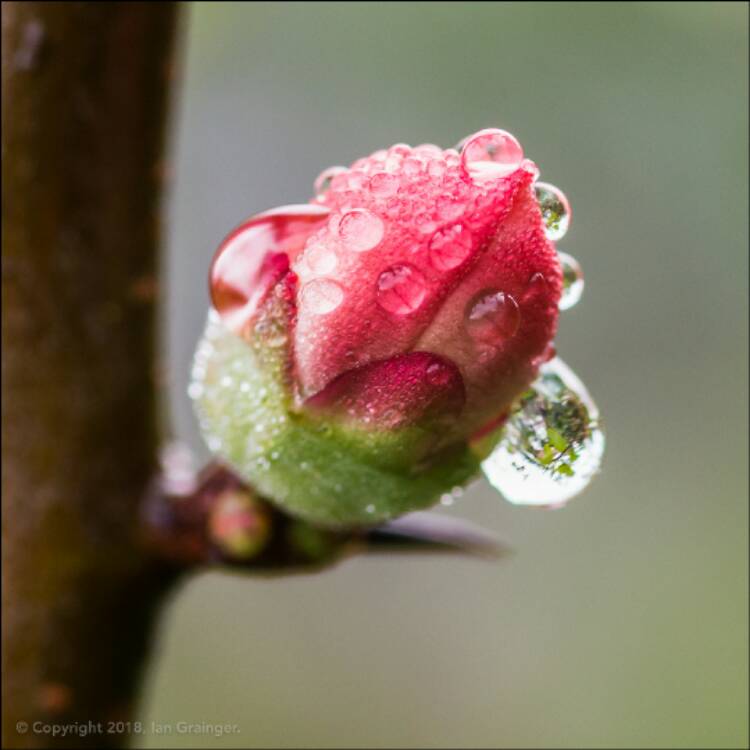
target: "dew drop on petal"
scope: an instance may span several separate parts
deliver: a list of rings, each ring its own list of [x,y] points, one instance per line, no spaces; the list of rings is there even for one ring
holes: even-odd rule
[[[518,305],[511,295],[498,290],[484,290],[473,297],[467,305],[465,315],[465,326],[470,334],[478,343],[491,345],[500,343],[505,339],[512,337],[516,332],[520,323],[520,314]]]
[[[580,299],[582,295],[584,287],[584,279],[582,270],[580,265],[575,258],[564,252],[557,252],[562,268],[563,291],[559,303],[560,310],[566,310],[574,306]]]
[[[376,172],[370,179],[370,189],[373,195],[382,198],[393,196],[397,191],[399,186],[399,180],[397,176],[391,173],[385,172]]]
[[[470,254],[473,246],[473,239],[470,231],[463,224],[456,224],[437,231],[429,241],[429,258],[432,265],[439,271],[447,271],[455,268],[462,264]]]
[[[384,225],[378,216],[365,209],[354,209],[343,215],[338,226],[338,234],[345,246],[350,250],[360,252],[370,250],[376,247],[382,239],[384,232]]]
[[[335,253],[323,244],[314,244],[305,249],[304,256],[308,266],[315,274],[326,274],[331,272],[337,265],[337,259]]]
[[[482,462],[482,469],[491,484],[509,501],[514,504],[559,507],[585,488],[599,469],[604,450],[605,441],[597,407],[580,380],[558,357],[541,366],[538,378],[522,396],[506,422],[499,442],[489,457]]]
[[[547,281],[544,275],[540,272],[535,272],[530,278],[524,291],[522,297],[522,302],[529,302],[539,298],[546,294],[547,286]]]
[[[466,208],[466,203],[459,199],[449,196],[440,196],[437,201],[437,212],[441,219],[445,221],[450,221],[458,219],[464,212]]]
[[[515,171],[520,165],[523,159],[523,151],[521,145],[514,136],[504,130],[496,129],[485,129],[471,136],[463,142],[460,156],[462,165],[467,174],[476,181],[492,180],[504,177]]]
[[[398,315],[407,315],[419,309],[425,299],[427,291],[427,285],[423,275],[415,268],[408,264],[396,264],[383,271],[377,279],[377,301],[380,306],[387,311]]]
[[[542,182],[537,182],[534,188],[537,203],[539,207],[545,227],[545,235],[549,240],[558,241],[566,234],[570,223],[571,211],[568,200],[561,190],[550,184]]]
[[[445,161],[441,158],[437,158],[431,160],[428,164],[427,168],[428,174],[432,177],[438,177],[442,176],[445,172],[447,167]]]
[[[303,303],[309,311],[315,314],[324,314],[329,313],[336,309],[341,303],[344,297],[343,289],[336,282],[329,279],[317,279],[310,282],[303,287],[301,293]]]
[[[322,199],[330,188],[333,180],[337,175],[342,174],[348,171],[346,167],[340,166],[334,166],[326,169],[318,175],[314,183],[314,192],[317,199]]]

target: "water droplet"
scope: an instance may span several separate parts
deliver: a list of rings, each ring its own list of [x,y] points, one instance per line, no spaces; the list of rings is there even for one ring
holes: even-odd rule
[[[302,290],[302,302],[308,307],[309,311],[315,314],[326,314],[331,312],[337,308],[342,302],[344,297],[344,293],[341,287],[336,282],[329,279],[317,279],[305,285]]]
[[[423,275],[415,268],[408,264],[396,264],[381,273],[377,282],[377,300],[379,305],[387,311],[399,315],[406,315],[414,312],[423,304],[427,291],[427,286]]]
[[[314,183],[314,192],[318,200],[322,199],[330,188],[334,177],[348,171],[346,167],[340,166],[334,166],[326,169],[318,175]]]
[[[460,223],[437,231],[430,240],[429,247],[429,256],[431,264],[439,271],[447,271],[457,267],[463,263],[470,254],[473,244],[473,239],[470,231]]]
[[[600,467],[605,441],[596,405],[579,379],[558,357],[541,366],[539,377],[523,395],[506,422],[500,440],[491,454],[482,464],[483,471],[492,485],[510,502],[523,505],[560,506],[584,489],[589,483]]]
[[[375,506],[372,504],[368,504],[365,509],[368,514],[373,514],[375,511]]]
[[[445,221],[451,221],[459,218],[464,212],[466,208],[465,201],[449,196],[445,195],[439,197],[437,201],[437,210],[439,217]]]
[[[496,129],[485,129],[471,136],[463,142],[461,152],[461,164],[470,177],[476,181],[492,180],[507,176],[519,167],[523,159],[523,151],[521,146],[514,136],[504,130]]]
[[[449,506],[453,505],[454,501],[453,495],[449,493],[445,493],[441,496],[440,501],[441,505],[445,506]]]
[[[431,160],[428,164],[427,170],[429,175],[436,178],[442,176],[445,172],[447,168],[445,161],[441,158],[437,158]]]
[[[390,155],[394,155],[403,157],[408,156],[411,152],[411,148],[408,144],[402,143],[398,143],[393,145],[389,148],[387,153]]]
[[[200,398],[203,394],[204,390],[202,384],[198,382],[194,382],[189,385],[188,390],[188,395],[190,399],[194,400]]]
[[[335,253],[323,244],[318,243],[310,246],[304,251],[304,258],[308,266],[314,273],[321,274],[327,274],[334,270],[337,264],[337,259]]]
[[[498,290],[484,290],[473,297],[467,306],[465,324],[468,331],[475,340],[484,344],[494,344],[511,337],[516,333],[520,323],[520,314],[518,306],[514,298],[510,295]]]
[[[575,258],[564,252],[558,252],[558,256],[562,267],[563,290],[559,303],[560,310],[566,310],[574,306],[580,299],[582,295],[584,287],[584,279],[582,270],[580,265]]]
[[[545,226],[545,235],[549,240],[556,241],[561,239],[566,233],[570,224],[571,212],[569,203],[563,192],[553,185],[539,181],[534,187],[536,198]]]
[[[408,176],[414,176],[418,174],[422,171],[422,162],[418,159],[413,157],[409,157],[404,160],[402,167],[403,173]]]
[[[233,383],[233,380],[231,376],[226,375],[221,378],[220,382],[220,386],[223,387],[228,388],[226,387],[231,387]]]
[[[289,269],[289,254],[303,248],[311,232],[323,226],[331,212],[326,206],[305,205],[285,206],[255,216],[230,233],[216,252],[210,271],[210,289],[212,302],[225,326],[236,333],[244,334],[255,320],[258,306],[267,292]],[[207,331],[207,338],[216,337],[222,329],[215,326]]]
[[[338,227],[339,236],[348,249],[360,252],[370,250],[376,247],[382,239],[384,231],[384,226],[382,222],[376,215],[365,209],[353,209],[342,217]]]
[[[546,302],[547,285],[547,281],[544,275],[540,272],[535,272],[530,278],[520,300],[525,304],[532,303],[540,299]]]
[[[399,179],[393,174],[386,172],[376,172],[370,179],[370,189],[373,195],[382,198],[392,196],[397,192],[399,185]]]

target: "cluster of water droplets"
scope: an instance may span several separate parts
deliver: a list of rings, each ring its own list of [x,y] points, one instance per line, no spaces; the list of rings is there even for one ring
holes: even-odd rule
[[[274,455],[273,446],[282,433],[287,418],[283,411],[272,408],[271,402],[278,397],[261,378],[257,367],[247,366],[253,352],[240,339],[228,335],[219,315],[211,309],[205,332],[194,356],[188,395],[196,404],[201,428],[209,449],[215,453],[225,453],[228,447],[225,442],[228,435],[242,435],[244,446],[243,460],[253,465],[257,472],[268,471],[272,461],[278,458],[278,454]],[[231,408],[222,408],[211,414],[206,413],[202,404],[231,404]],[[243,356],[230,356],[231,351],[226,351],[228,343]],[[268,418],[263,420],[256,419],[258,413],[268,413]]]
[[[550,240],[556,242],[562,239],[566,234],[570,225],[571,213],[569,202],[561,190],[553,185],[542,182],[536,182],[534,186],[536,199],[540,209],[545,228],[545,235]],[[558,250],[558,258],[561,264],[563,285],[562,293],[559,304],[560,310],[566,310],[574,306],[579,300],[583,292],[584,282],[582,270],[578,262],[569,254]]]
[[[571,212],[567,198],[557,187],[538,180],[538,169],[524,157],[523,148],[513,135],[501,129],[485,129],[466,138],[454,149],[443,150],[431,143],[413,147],[400,143],[357,161],[349,168],[337,166],[324,170],[314,182],[316,201],[332,203],[333,211],[326,240],[321,240],[322,232],[317,233],[309,241],[302,258],[303,294],[309,313],[324,315],[336,309],[345,298],[345,289],[335,275],[341,251],[368,252],[377,249],[386,234],[385,220],[390,226],[402,223],[416,233],[411,252],[418,254],[426,241],[427,262],[438,272],[448,272],[460,266],[471,254],[474,244],[471,224],[481,220],[497,200],[497,185],[521,167],[532,171],[535,179],[534,189],[548,239],[557,242],[564,237],[570,224]],[[428,282],[415,264],[404,262],[384,268],[376,280],[376,301],[384,311],[396,316],[411,315],[421,307],[429,292]],[[583,276],[579,265],[568,253],[560,252],[559,257],[563,273],[563,291],[560,302],[561,310],[569,309],[580,299],[583,289]],[[369,196],[369,207],[352,207],[364,192]],[[508,310],[516,302],[511,297],[506,297]],[[466,318],[472,322],[476,316],[469,311]],[[477,328],[469,322],[469,330]]]
[[[501,438],[491,454],[482,462],[482,470],[490,482],[506,499],[515,504],[560,507],[586,487],[600,467],[605,441],[597,407],[581,382],[565,363],[556,357],[541,366],[538,378],[522,396],[504,426]]]

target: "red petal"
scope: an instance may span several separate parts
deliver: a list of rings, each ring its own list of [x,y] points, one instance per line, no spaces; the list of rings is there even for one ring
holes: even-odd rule
[[[431,232],[420,231],[412,213],[402,213],[398,219],[388,216],[388,204],[365,190],[346,192],[346,205],[336,207],[327,226],[318,232],[293,266],[302,283],[297,329],[295,334],[297,370],[302,394],[314,394],[344,370],[375,360],[389,358],[406,351],[425,348],[415,344],[443,305],[480,257],[493,233],[510,209],[513,196],[531,178],[523,169],[495,186],[486,206],[476,206],[466,213],[461,225],[470,236],[467,250],[463,237],[454,238],[456,246],[452,251],[445,243],[438,248],[436,260],[429,247],[436,232],[453,230],[457,223],[455,219],[435,224]],[[361,207],[382,224],[382,240],[371,250],[351,249],[340,227],[349,215],[358,211]],[[334,267],[318,274],[307,262],[308,249],[314,246],[332,254],[336,259]],[[437,207],[444,198],[440,181],[411,186],[418,192],[416,199]],[[314,291],[320,283],[336,293],[326,295],[326,304],[318,306],[318,294],[312,294],[306,299],[305,284]],[[467,204],[473,200],[472,187],[464,181]]]
[[[235,229],[222,243],[215,254],[209,277],[212,302],[227,326],[236,333],[242,333],[254,317],[261,301],[269,291],[287,272],[291,263],[303,247],[308,237],[325,222],[330,210],[326,207],[303,204],[282,207],[257,215]]]
[[[462,378],[454,364],[442,357],[426,352],[413,352],[361,366],[343,373],[334,379],[324,390],[307,400],[306,407],[325,412],[326,417],[368,426],[376,430],[386,430],[418,424],[424,426],[436,419],[443,421],[456,418],[463,408],[465,396]]]
[[[467,391],[467,402],[459,428],[462,433],[478,430],[509,405],[533,378],[539,363],[556,330],[561,283],[560,265],[554,247],[545,237],[532,191],[529,183],[515,195],[511,211],[498,228],[495,237],[480,260],[447,299],[418,342],[418,348],[435,352],[456,362],[463,376]],[[503,302],[495,306],[496,317],[487,314],[486,299],[493,300]]]

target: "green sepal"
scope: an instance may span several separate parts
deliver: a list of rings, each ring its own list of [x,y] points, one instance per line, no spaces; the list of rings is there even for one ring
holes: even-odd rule
[[[203,432],[210,448],[226,460],[255,490],[291,514],[322,526],[337,527],[370,526],[431,505],[446,491],[469,482],[479,473],[479,462],[463,443],[443,450],[428,460],[409,465],[410,443],[424,436],[405,429],[402,434],[348,429],[294,409],[285,367],[283,342],[276,348],[264,343],[251,344],[226,329],[216,314],[212,312],[196,354],[192,387]]]

